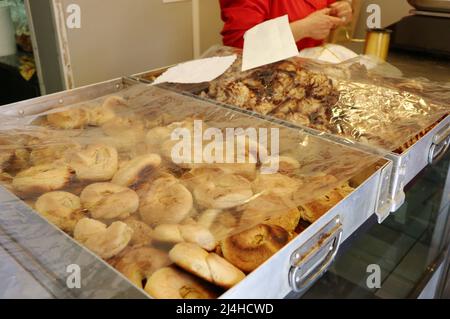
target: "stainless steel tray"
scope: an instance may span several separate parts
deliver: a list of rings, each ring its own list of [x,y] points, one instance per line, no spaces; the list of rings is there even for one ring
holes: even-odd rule
[[[298,125],[269,116],[263,116],[255,112],[245,110],[231,105],[220,103],[214,100],[207,99],[209,102],[257,117],[267,119],[291,127],[296,127],[315,135],[343,144],[386,157],[393,162],[393,169],[389,184],[389,199],[387,203],[379,207],[378,215],[380,223],[389,216],[389,213],[397,211],[403,204],[405,200],[404,187],[421,171],[427,166],[434,164],[440,160],[450,148],[450,114],[446,116],[439,122],[413,145],[401,154],[371,146],[359,142],[351,141],[342,137],[326,133],[304,126]],[[152,78],[156,77],[165,71],[168,67],[135,74],[130,77],[145,83],[151,83]],[[190,90],[189,85],[182,84],[172,85],[162,84],[161,87],[198,98],[197,93]],[[196,89],[202,86],[197,84]],[[205,83],[205,89],[209,86]]]
[[[388,187],[393,168],[392,162],[380,157],[379,162],[369,167],[359,176],[355,176],[353,183],[357,186],[356,190],[295,238],[286,246],[236,286],[224,294],[220,298],[283,298],[292,291],[301,292],[305,290],[328,269],[338,251],[340,244],[368,219],[388,203]],[[73,296],[86,298],[109,297],[128,297],[132,298],[149,297],[145,293],[131,285],[129,281],[105,262],[84,249],[73,239],[51,225],[16,197],[0,186],[0,228],[20,245],[21,249],[34,261],[44,273],[50,274],[44,282],[59,282],[55,295],[61,293],[63,297],[72,296],[72,291],[65,289],[68,264],[78,264],[82,271],[82,289],[74,292]],[[80,102],[116,92],[122,88],[138,82],[127,79],[117,79],[74,90],[55,94],[9,105],[3,106],[0,111],[12,116],[30,115],[67,104]],[[30,229],[34,230],[32,238],[23,235],[30,234]],[[208,104],[213,108],[222,109],[214,104]],[[386,216],[378,215],[380,221]],[[323,143],[334,143],[323,139]],[[38,271],[31,267],[30,272]]]

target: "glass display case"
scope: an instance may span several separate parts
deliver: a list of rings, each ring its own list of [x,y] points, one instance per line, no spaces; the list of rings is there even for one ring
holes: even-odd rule
[[[300,255],[304,246],[319,244],[334,254],[320,255],[322,249],[315,252],[325,267],[332,261],[337,251],[337,256],[328,271],[306,291],[302,288],[302,294],[289,293],[288,298],[397,298],[440,297],[445,288],[445,280],[448,269],[448,244],[450,197],[449,153],[441,161],[425,168],[405,188],[406,196],[405,205],[378,225],[375,205],[382,193],[378,191],[386,173],[382,168],[389,168],[389,161],[383,160],[372,175],[363,177],[363,182],[357,185],[357,190],[332,209],[322,219],[299,232],[298,236],[265,264],[228,292],[228,296],[245,298],[254,296],[273,297],[265,287],[275,287],[276,293],[288,291],[294,286],[287,280],[294,267],[294,282],[297,275],[297,260],[292,260],[292,256]],[[0,228],[0,298],[145,298],[149,296],[133,286],[122,274],[87,250],[78,245],[74,245],[72,239],[49,224],[42,225],[42,218],[30,214],[30,209],[23,202],[5,193],[0,193],[0,200],[2,212]],[[122,89],[129,84],[127,80],[121,79],[104,83],[98,87],[83,90],[81,95],[75,91],[50,98],[47,104],[35,103],[26,109],[36,112],[38,108],[46,107],[52,108],[65,98],[65,103],[75,103],[98,97],[99,88],[102,96]],[[75,260],[86,266],[89,287],[79,291],[71,289],[68,280],[72,268],[67,269],[67,260]],[[214,116],[221,114],[238,122],[241,117],[248,123],[258,122],[255,118],[225,108],[211,111]],[[441,71],[448,75],[450,63],[432,61],[426,68],[427,74],[420,74],[431,79]],[[394,63],[396,57],[413,71],[418,70],[416,58],[402,55],[390,55]],[[335,150],[348,147],[315,136],[309,138]],[[206,108],[210,106],[204,102],[191,100],[185,97],[190,110],[194,110],[194,104]],[[172,91],[168,96],[160,99],[163,103],[182,99]],[[16,105],[17,109],[1,109],[11,115],[19,112],[23,117],[24,110],[19,108],[25,104]],[[372,164],[381,159],[363,152],[359,156],[370,158]],[[406,68],[402,68],[406,77],[415,75]],[[270,283],[263,280],[270,274],[272,279]],[[15,215],[8,215],[8,211],[14,211]],[[333,222],[339,224],[336,231]],[[339,247],[341,236],[344,241]],[[165,108],[160,106],[159,112]]]

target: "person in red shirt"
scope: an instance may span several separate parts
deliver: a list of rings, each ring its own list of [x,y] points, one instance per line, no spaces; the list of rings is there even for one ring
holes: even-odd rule
[[[245,32],[256,25],[268,20],[276,18],[287,14],[289,18],[291,28],[299,50],[305,48],[321,45],[333,29],[344,24],[351,22],[352,16],[352,12],[351,1],[319,0],[220,0],[222,20],[224,21],[224,27],[222,33],[224,45],[235,47],[242,48],[244,42],[243,37]]]

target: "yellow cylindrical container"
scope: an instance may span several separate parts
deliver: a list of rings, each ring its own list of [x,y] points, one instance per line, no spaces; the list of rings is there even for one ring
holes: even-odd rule
[[[369,29],[367,31],[365,48],[364,53],[367,55],[372,55],[377,57],[385,61],[386,61],[388,55],[390,42],[391,30],[385,29]]]

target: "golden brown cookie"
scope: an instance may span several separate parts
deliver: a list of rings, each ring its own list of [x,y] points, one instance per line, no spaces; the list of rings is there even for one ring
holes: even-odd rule
[[[190,272],[211,283],[224,288],[230,288],[232,287],[245,278],[245,274],[227,261],[221,257],[214,253],[210,253],[195,244],[189,243],[181,243],[176,245],[175,245],[169,253],[170,259],[178,266],[189,272]]]
[[[226,209],[235,207],[244,204],[253,197],[253,193],[250,182],[242,176],[222,173],[213,171],[208,176],[203,175],[198,181],[193,181],[195,184],[193,192],[195,199],[199,205],[207,209]]]
[[[22,195],[26,196],[40,194],[62,189],[69,185],[74,175],[73,170],[68,166],[60,163],[58,164],[52,164],[35,166],[21,172],[14,177],[12,184],[15,191]]]
[[[277,252],[289,242],[290,238],[290,234],[284,229],[275,225],[261,224],[250,229],[224,239],[221,243],[221,250],[224,258],[235,266],[247,273],[253,271]]]
[[[290,232],[294,231],[298,224],[300,219],[300,212],[294,202],[288,198],[272,194],[263,195],[256,198],[243,207],[240,223],[245,226],[257,223],[261,223],[277,225]]]
[[[311,223],[313,223],[321,217],[344,198],[337,190],[333,190],[327,194],[309,203],[302,205],[299,207],[301,214],[301,218]]]
[[[145,155],[139,156],[127,162],[121,166],[114,176],[111,182],[115,184],[127,187],[131,187],[137,184],[141,181],[145,181],[148,177],[155,173],[155,170],[160,166],[161,162],[161,157],[156,154]]]
[[[79,197],[67,192],[56,191],[54,192],[47,193],[38,198],[35,204],[35,208],[39,214],[64,231],[70,233],[72,233],[78,221],[84,217],[84,213],[82,212],[81,203]]]
[[[260,174],[252,184],[254,193],[257,194],[272,194],[277,195],[283,197],[292,198],[293,194],[298,191],[301,184],[299,180],[290,177],[282,174],[277,173],[275,174]]]
[[[206,228],[198,224],[192,222],[187,224],[162,224],[158,226],[154,229],[153,235],[153,239],[157,241],[166,243],[175,244],[183,242],[188,242],[193,243],[198,245],[204,249],[210,251],[214,250],[217,244],[216,240],[210,231]]]
[[[59,112],[52,113],[47,115],[47,122],[53,127],[60,129],[79,129],[84,127],[88,125],[89,121],[89,115],[85,108],[79,107],[74,107],[69,109]]]
[[[111,180],[118,168],[118,154],[116,149],[112,147],[104,145],[97,145],[94,144],[85,146],[81,151],[67,152],[66,157],[67,161],[71,167],[75,170],[77,178],[81,181],[86,182],[102,182]]]
[[[69,150],[73,151],[76,150],[80,150],[81,146],[75,142],[65,143],[54,142],[49,145],[38,146],[34,146],[30,154],[30,161],[32,165],[39,165],[50,164],[54,162],[63,158],[65,153]]]
[[[191,193],[174,177],[169,176],[158,179],[152,183],[148,191],[144,193],[141,199],[139,210],[140,215],[143,221],[150,225],[169,224],[174,224],[179,223],[188,216],[193,206],[193,199]]]
[[[133,230],[124,223],[122,222],[114,222],[108,227],[104,224],[93,219],[83,218],[76,224],[74,231],[74,238],[103,259],[108,259],[117,255],[126,248],[132,238]]]
[[[131,240],[130,243],[132,246],[145,246],[151,244],[153,236],[153,230],[145,223],[132,217],[129,217],[122,222],[126,223],[133,231],[133,235]]]
[[[139,247],[137,248],[132,248],[124,252],[123,254],[115,264],[115,268],[119,271],[138,287],[144,289],[143,282],[147,281],[156,271],[171,264],[171,262],[166,252],[150,247]]]
[[[208,286],[199,279],[174,267],[166,267],[155,272],[149,279],[145,287],[145,291],[151,296],[157,299],[213,299],[218,296],[216,292],[208,287]]]
[[[92,217],[96,219],[116,219],[114,218],[124,219],[128,217],[135,212],[136,212],[139,206],[139,199],[136,193],[132,190],[128,188],[110,183],[96,183],[88,186],[83,190],[80,196],[81,202],[84,209],[88,210]]]

